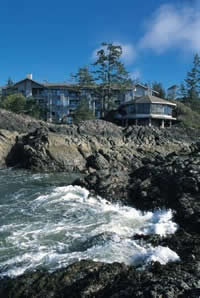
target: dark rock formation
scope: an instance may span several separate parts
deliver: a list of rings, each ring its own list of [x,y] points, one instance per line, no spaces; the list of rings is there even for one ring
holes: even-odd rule
[[[151,264],[144,270],[138,270],[134,267],[116,263],[110,264],[88,261],[80,261],[54,273],[42,272],[28,273],[13,280],[7,278],[0,280],[0,297],[114,297],[148,297],[163,298],[200,297],[200,292],[200,183],[200,144],[199,140],[200,132],[195,130],[174,128],[161,130],[153,128],[135,126],[124,128],[100,120],[83,122],[78,125],[52,125],[41,122],[16,118],[9,125],[9,118],[3,123],[1,116],[5,118],[7,113],[0,111],[0,128],[6,128],[12,131],[15,123],[18,133],[1,131],[0,138],[0,157],[2,161],[0,165],[16,166],[37,171],[77,171],[85,174],[84,178],[77,179],[74,183],[85,187],[93,193],[115,202],[131,205],[142,210],[154,210],[160,208],[169,208],[173,210],[174,220],[178,223],[179,228],[176,233],[165,238],[155,235],[137,235],[133,237],[142,243],[150,243],[156,246],[160,245],[167,246],[176,252],[181,257],[179,262],[162,265],[158,263]],[[21,129],[16,125],[21,122]]]
[[[2,168],[6,167],[6,159],[8,155],[15,143],[17,135],[19,135],[15,132],[11,132],[6,130],[1,129],[3,130],[0,130],[0,168]]]
[[[165,156],[156,155],[139,159],[139,157],[132,158],[131,162],[128,167],[120,168],[120,162],[115,168],[112,163],[110,168],[106,163],[106,167],[97,159],[91,163],[94,170],[85,177],[74,182],[102,196],[108,198],[112,201],[122,201],[132,205],[141,210],[154,210],[157,208],[168,208],[176,210],[175,219],[184,229],[196,232],[200,231],[200,153],[200,142],[195,144],[192,144],[188,150],[187,154],[184,152],[178,154],[172,153]]]
[[[192,137],[191,138],[187,135],[179,141],[177,130],[174,139],[172,130],[161,130],[153,128],[133,127],[125,129],[104,121],[97,120],[95,121],[86,121],[77,125],[63,125],[59,126],[40,123],[40,127],[33,131],[18,137],[15,145],[9,155],[6,161],[8,166],[16,166],[37,171],[82,171],[86,172],[103,171],[107,170],[118,175],[118,172],[128,172],[133,169],[141,166],[141,159],[147,157],[153,159],[159,155],[163,157],[172,152],[179,152],[184,150],[188,152]],[[179,131],[179,138],[183,132]]]
[[[18,137],[16,143],[13,147],[6,160],[8,166],[16,166],[22,168],[30,169],[34,171],[46,172],[53,171],[51,172],[62,171],[80,171],[84,168],[85,164],[85,160],[79,150],[78,146],[74,142],[70,142],[65,136],[60,136],[49,132],[49,130],[45,127],[37,130],[24,136]]]
[[[189,295],[195,295],[199,294],[199,285],[200,271],[199,267],[194,261],[187,265],[181,263],[171,263],[164,266],[157,263],[152,264],[146,271],[138,271],[132,266],[127,266],[123,264],[116,263],[110,264],[104,264],[99,262],[85,261],[80,261],[56,272],[52,273],[44,272],[37,272],[24,275],[15,280],[5,280],[0,283],[0,297],[24,298],[27,297],[33,298],[61,297],[87,298],[92,297],[139,297],[154,298],[159,297],[164,298],[187,297],[194,297]]]
[[[99,120],[89,121],[85,121],[77,125],[55,125],[36,120],[32,118],[14,114],[10,112],[0,109],[0,128],[18,132],[19,136],[15,145],[6,160],[2,160],[1,164],[7,163],[8,166],[16,166],[29,169],[36,171],[83,171],[87,173],[111,169],[111,174],[121,172],[127,172],[141,165],[141,159],[145,157],[153,160],[159,156],[163,157],[172,152],[188,151],[190,145],[200,134],[197,130],[187,129],[187,130],[175,128],[162,130],[155,128],[133,126],[125,128],[120,127],[108,122]],[[10,146],[12,147],[13,141]]]

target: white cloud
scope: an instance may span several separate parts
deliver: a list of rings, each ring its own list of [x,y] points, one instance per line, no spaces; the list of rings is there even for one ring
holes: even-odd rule
[[[137,54],[135,49],[132,45],[128,44],[118,44],[121,45],[122,49],[122,54],[121,58],[124,63],[127,64],[132,64],[132,63],[136,58]]]
[[[192,8],[183,3],[182,6],[178,7],[174,5],[163,5],[157,10],[148,24],[147,23],[148,28],[146,33],[139,43],[139,48],[148,48],[153,50],[157,52],[157,53],[161,53],[170,48],[180,48],[184,50],[200,51],[200,7],[199,2],[195,1]]]
[[[135,70],[130,72],[129,74],[131,79],[133,80],[137,80],[141,78],[141,72],[137,67]]]
[[[133,63],[137,55],[136,50],[133,46],[134,45],[129,44],[125,44],[118,42],[113,42],[114,45],[120,45],[122,48],[122,52],[121,59],[124,64],[129,65]],[[95,49],[92,54],[92,60],[96,60],[97,56],[97,52],[102,48],[104,48],[105,51],[105,47],[100,47],[96,49]]]

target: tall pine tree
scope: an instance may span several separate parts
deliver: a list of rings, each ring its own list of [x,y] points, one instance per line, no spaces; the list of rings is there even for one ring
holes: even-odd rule
[[[81,87],[88,87],[92,85],[94,85],[95,81],[92,74],[89,69],[88,66],[84,66],[79,68],[77,73],[70,76],[72,76],[72,80]]]
[[[166,93],[164,88],[162,84],[163,83],[157,82],[156,81],[152,83],[152,89],[158,92],[159,93],[155,96],[157,96],[164,99],[166,97]]]
[[[182,101],[186,102],[188,99],[188,93],[186,87],[184,83],[181,83],[178,90],[178,96]]]
[[[95,69],[93,73],[96,75],[96,81],[98,84],[96,90],[101,99],[101,104],[102,116],[104,117],[106,109],[107,111],[114,106],[114,102],[116,97],[116,92],[122,91],[132,83],[128,73],[125,68],[123,63],[120,60],[122,53],[122,47],[119,45],[115,45],[111,43],[102,43],[102,47],[97,53],[97,60],[93,65]]]
[[[79,104],[73,115],[73,122],[76,124],[82,121],[88,120],[92,120],[96,118],[95,117],[92,110],[90,108],[88,101],[86,99],[82,99]]]
[[[187,95],[188,100],[192,100],[199,99],[200,91],[200,58],[198,54],[195,54],[193,62],[193,66],[191,71],[187,73],[187,76],[185,80],[186,85]]]

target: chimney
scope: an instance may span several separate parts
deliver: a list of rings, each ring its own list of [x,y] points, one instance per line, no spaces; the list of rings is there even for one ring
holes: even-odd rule
[[[26,78],[32,80],[32,73],[28,73],[26,76]]]

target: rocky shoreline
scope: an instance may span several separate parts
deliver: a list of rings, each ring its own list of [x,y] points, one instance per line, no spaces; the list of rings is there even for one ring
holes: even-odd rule
[[[77,125],[62,125],[58,126],[12,114],[6,111],[0,110],[0,168],[7,167],[23,168],[38,172],[56,172],[73,171],[83,173],[83,177],[73,183],[85,187],[93,193],[101,196],[111,201],[133,206],[141,210],[154,210],[160,208],[172,209],[174,213],[174,221],[180,226],[176,233],[167,237],[136,235],[135,238],[144,243],[150,243],[156,246],[160,245],[167,246],[176,252],[181,257],[179,262],[162,265],[157,262],[150,264],[144,271],[138,270],[133,266],[116,263],[111,264],[89,261],[81,261],[53,273],[43,272],[33,272],[14,279],[5,278],[0,281],[0,297],[128,297],[200,297],[200,145],[200,132],[196,130],[175,128],[161,130],[154,128],[132,126],[125,128],[120,127],[108,122],[98,120],[92,121],[86,121]]]

